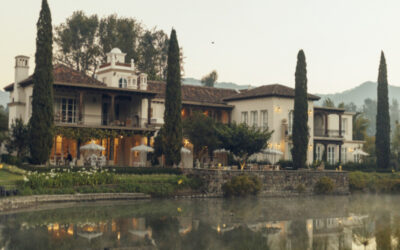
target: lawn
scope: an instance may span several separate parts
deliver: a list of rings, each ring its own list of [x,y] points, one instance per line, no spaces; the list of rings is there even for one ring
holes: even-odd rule
[[[12,173],[6,170],[0,169],[0,186],[6,187],[6,189],[7,189],[15,188],[18,180],[19,181],[23,180],[23,176],[21,175]]]

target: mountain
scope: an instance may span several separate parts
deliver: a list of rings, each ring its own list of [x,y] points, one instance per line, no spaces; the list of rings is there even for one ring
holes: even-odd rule
[[[364,100],[368,98],[375,100],[377,99],[377,83],[375,82],[367,81],[356,87],[342,92],[331,94],[315,94],[321,97],[321,100],[316,105],[322,105],[323,101],[327,98],[331,98],[336,106],[341,102],[348,103],[352,102],[358,106],[356,107],[360,107],[364,104]],[[393,99],[399,99],[400,95],[400,87],[398,86],[389,85],[389,103]]]
[[[216,88],[220,88],[235,89],[239,90],[252,88],[252,86],[250,85],[239,85],[235,83],[229,82],[217,82],[215,85]],[[202,84],[200,80],[192,78],[184,78],[183,80],[183,84],[188,85],[190,85],[201,86]]]
[[[7,106],[8,101],[9,103],[9,93],[4,91],[0,90],[0,105],[1,105],[6,108]]]

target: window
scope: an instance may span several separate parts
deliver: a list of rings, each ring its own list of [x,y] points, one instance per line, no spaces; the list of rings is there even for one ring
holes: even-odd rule
[[[292,133],[293,127],[293,111],[292,109],[289,113],[288,128],[289,135],[293,134]]]
[[[335,147],[333,146],[328,146],[328,149],[327,160],[329,164],[334,164],[335,162]]]
[[[55,117],[56,121],[63,123],[76,123],[77,119],[76,118],[77,108],[76,99],[74,98],[60,98],[55,100],[56,106]]]
[[[127,80],[124,78],[120,78],[119,83],[119,88],[126,88],[127,86]]]
[[[322,152],[323,150],[321,146],[319,145],[317,145],[316,150],[316,159],[317,161],[321,161],[322,159]]]
[[[247,124],[248,124],[248,112],[242,112],[241,115],[241,122]]]
[[[342,163],[346,163],[347,161],[347,153],[346,155],[347,149],[345,147],[342,147],[341,151],[342,149],[341,155],[342,153],[341,158]]]
[[[263,130],[267,130],[268,128],[268,111],[266,110],[262,110],[261,113],[261,129]]]
[[[256,111],[251,111],[250,116],[251,122],[251,126],[257,127],[258,125],[258,112]]]
[[[346,135],[346,134],[348,130],[347,128],[348,122],[347,118],[343,118],[342,121],[342,134],[345,135]]]

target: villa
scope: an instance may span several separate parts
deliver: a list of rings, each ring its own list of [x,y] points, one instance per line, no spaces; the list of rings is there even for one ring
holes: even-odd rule
[[[102,152],[110,165],[133,166],[139,161],[138,155],[131,152],[130,149],[141,144],[152,144],[154,136],[163,123],[166,82],[147,80],[147,73],[138,71],[133,60],[129,63],[125,63],[125,55],[118,48],[114,48],[107,56],[107,62],[100,66],[94,78],[60,64],[54,65],[54,118],[55,126],[61,128],[89,128],[113,131],[115,138],[94,140],[106,149]],[[268,147],[281,152],[280,159],[291,160],[291,136],[293,124],[294,89],[278,84],[273,84],[239,92],[235,90],[186,85],[182,85],[182,117],[190,116],[194,112],[199,111],[222,123],[228,124],[233,122],[242,123],[274,131]],[[308,94],[308,112],[309,140],[307,162],[311,163],[315,160],[327,159],[330,164],[339,162],[358,161],[357,155],[351,153],[356,149],[362,147],[364,141],[355,141],[352,137],[352,118],[354,114],[339,108],[316,107],[313,103],[321,98]],[[27,124],[32,112],[31,104],[33,87],[32,76],[29,76],[29,57],[18,55],[15,59],[15,81],[3,89],[10,92],[9,115],[9,124],[19,117]],[[55,162],[69,152],[73,158],[77,158],[79,145],[75,139],[56,135],[50,159]],[[190,146],[190,142],[185,139],[185,145]]]

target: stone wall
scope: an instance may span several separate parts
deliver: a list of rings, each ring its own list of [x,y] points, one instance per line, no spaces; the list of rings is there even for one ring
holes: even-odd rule
[[[314,194],[314,186],[324,175],[332,179],[335,185],[334,194],[349,194],[349,185],[348,174],[347,172],[327,171],[310,171],[306,170],[290,171],[251,171],[229,170],[190,169],[185,169],[184,171],[186,175],[200,177],[205,181],[204,191],[211,196],[222,196],[222,185],[233,177],[243,174],[255,175],[259,177],[262,183],[262,188],[259,195],[262,196],[281,196],[306,195]],[[298,189],[301,185],[305,189],[299,192]]]

